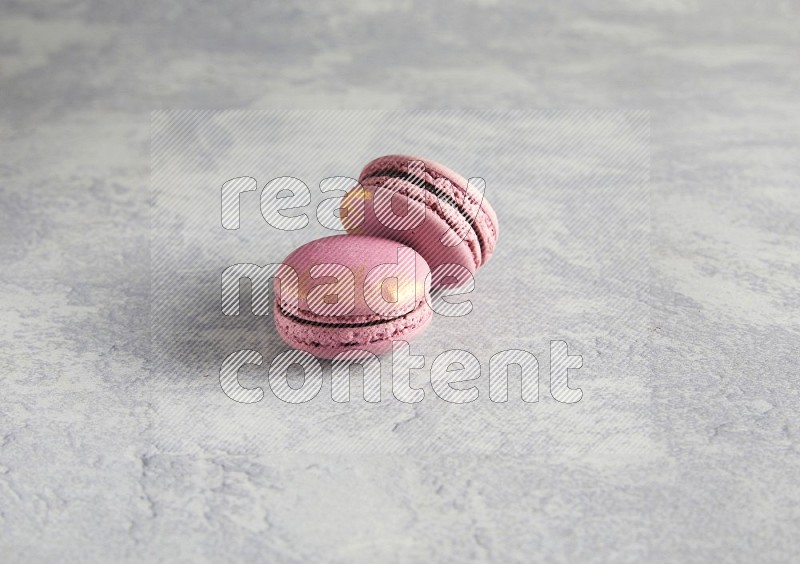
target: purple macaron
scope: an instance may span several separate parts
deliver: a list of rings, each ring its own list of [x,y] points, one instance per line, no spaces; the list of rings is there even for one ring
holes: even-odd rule
[[[359,177],[359,185],[348,191],[342,201],[342,221],[348,233],[383,237],[395,240],[411,247],[423,256],[433,272],[432,287],[459,285],[463,283],[492,257],[499,233],[497,216],[485,197],[461,175],[438,163],[419,157],[404,155],[389,155],[373,160],[365,166]]]
[[[283,260],[280,277],[275,280],[275,295],[274,314],[277,331],[288,345],[321,358],[332,358],[343,352],[358,351],[380,354],[390,351],[394,340],[410,340],[423,331],[431,321],[432,311],[429,305],[430,270],[425,260],[411,248],[391,240],[369,236],[339,235],[312,241],[295,250]]]

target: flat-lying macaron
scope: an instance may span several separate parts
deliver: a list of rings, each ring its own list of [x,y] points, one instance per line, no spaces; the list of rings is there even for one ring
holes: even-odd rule
[[[419,157],[404,155],[389,155],[373,160],[365,166],[359,177],[359,185],[348,191],[342,201],[342,222],[348,233],[386,237],[410,246],[423,256],[434,273],[432,287],[448,286],[464,282],[491,258],[499,233],[496,214],[484,196],[461,175],[438,163]],[[464,268],[443,266],[455,264]]]
[[[322,358],[331,358],[346,351],[365,351],[375,354],[388,353],[394,340],[410,340],[423,331],[431,321],[432,313],[429,303],[430,270],[425,260],[411,248],[392,240],[367,236],[339,235],[316,240],[299,247],[285,258],[274,283],[274,315],[277,331],[285,342],[294,348],[305,351]]]

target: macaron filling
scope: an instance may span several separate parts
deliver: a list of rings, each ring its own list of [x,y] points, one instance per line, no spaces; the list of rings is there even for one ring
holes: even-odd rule
[[[420,307],[419,303],[415,309],[401,316],[390,318],[374,318],[368,321],[342,322],[344,321],[330,322],[322,321],[314,319],[304,318],[288,312],[279,305],[281,314],[288,319],[298,323],[320,327],[344,328],[349,327],[353,328],[358,327],[366,327],[378,325],[410,315]],[[310,317],[315,315],[309,312],[303,312]]]
[[[475,234],[478,246],[478,256],[482,257],[485,255],[484,242],[479,229],[475,227],[475,219],[470,217],[463,208],[448,194],[430,182],[410,172],[404,172],[393,169],[382,169],[371,173],[362,179],[362,184],[365,180],[383,177],[396,178],[404,180],[422,189],[435,196],[438,200],[443,201],[462,216]],[[481,266],[479,262],[477,266]]]
[[[459,221],[461,216],[456,207],[447,204],[430,192],[404,179],[384,176],[369,177],[362,181],[363,186],[369,190],[374,190],[392,183],[391,190],[401,194],[413,201],[419,203],[435,215],[437,219],[443,222],[451,232],[464,244],[468,250],[474,269],[479,268],[483,262],[482,251],[476,231],[469,222]],[[414,241],[404,240],[407,245],[414,246]],[[434,257],[434,264],[437,264]]]

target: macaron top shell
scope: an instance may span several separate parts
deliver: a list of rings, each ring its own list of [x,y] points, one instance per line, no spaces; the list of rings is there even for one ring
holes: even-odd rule
[[[301,246],[286,257],[282,264],[283,273],[290,277],[285,279],[276,277],[274,284],[276,302],[285,312],[308,321],[325,324],[355,324],[402,316],[415,309],[428,295],[430,270],[425,260],[413,250],[395,241],[377,237],[354,235],[338,235],[316,240]],[[296,283],[291,282],[292,275],[296,275]]]

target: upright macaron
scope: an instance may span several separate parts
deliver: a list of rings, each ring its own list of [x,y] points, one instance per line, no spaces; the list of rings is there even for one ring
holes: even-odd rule
[[[432,311],[429,305],[430,270],[425,260],[411,248],[392,240],[367,236],[339,235],[316,240],[299,247],[285,258],[274,283],[274,315],[277,331],[288,345],[322,358],[332,358],[341,352],[358,351],[380,354],[390,351],[394,340],[410,340],[423,331],[431,321]]]
[[[496,214],[482,193],[464,177],[443,165],[428,159],[406,155],[389,155],[375,159],[366,165],[359,176],[359,185],[348,191],[342,201],[342,222],[348,233],[386,237],[412,247],[423,256],[434,273],[432,285],[436,287],[463,283],[490,259],[495,248],[499,232]],[[458,265],[462,268],[442,265]]]

